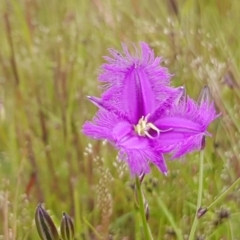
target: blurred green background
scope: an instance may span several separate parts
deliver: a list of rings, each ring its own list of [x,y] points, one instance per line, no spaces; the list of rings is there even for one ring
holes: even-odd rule
[[[228,0],[113,0],[0,0],[0,199],[0,239],[39,239],[33,219],[37,204],[42,201],[58,227],[63,210],[73,218],[76,231],[76,239],[104,239],[138,240],[143,239],[141,221],[135,207],[135,198],[132,188],[134,181],[130,176],[126,165],[116,160],[116,151],[105,142],[91,140],[81,133],[82,124],[93,117],[96,108],[86,100],[86,95],[99,95],[101,91],[98,86],[97,77],[100,65],[104,62],[102,56],[108,55],[108,48],[115,48],[120,51],[122,42],[129,46],[140,41],[146,41],[154,50],[156,55],[164,58],[163,64],[173,75],[172,86],[185,85],[189,95],[196,99],[203,86],[207,83],[215,101],[217,110],[222,113],[221,117],[212,124],[209,130],[213,136],[207,139],[204,157],[204,176],[203,207],[209,205],[240,176],[239,154],[240,150],[239,134],[240,124],[240,33],[239,29],[240,15],[240,2]],[[145,178],[143,191],[150,207],[149,225],[156,240],[177,239],[176,230],[188,239],[196,208],[198,184],[199,153],[195,153],[177,161],[168,161],[169,173],[167,178],[152,166],[152,173]],[[240,239],[240,189],[238,186],[200,219],[195,239]]]

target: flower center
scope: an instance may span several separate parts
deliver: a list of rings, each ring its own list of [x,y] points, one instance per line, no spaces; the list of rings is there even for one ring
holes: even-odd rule
[[[140,136],[146,136],[152,139],[155,138],[157,138],[160,134],[160,129],[157,128],[153,123],[149,122],[148,123],[148,118],[150,114],[149,113],[146,117],[142,116],[138,122],[138,124],[134,126],[134,129],[136,133]],[[158,136],[154,137],[148,132],[151,128],[153,130],[158,134],[156,135]]]
[[[148,123],[148,119],[150,115],[149,113],[146,117],[142,116],[138,122],[138,124],[134,126],[134,129],[136,133],[140,136],[147,136],[149,138],[154,139],[159,137],[161,131],[162,132],[167,132],[172,130],[172,128],[167,129],[165,130],[161,130],[154,125],[153,123],[149,122]],[[149,130],[152,130],[158,134],[156,136],[152,136],[149,132]]]

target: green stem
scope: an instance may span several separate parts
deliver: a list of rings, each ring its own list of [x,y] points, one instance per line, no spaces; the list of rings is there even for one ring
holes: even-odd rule
[[[96,236],[98,240],[99,239],[103,239],[103,237],[99,234],[101,233],[97,233],[99,232],[90,224],[86,218],[83,219],[83,220],[86,224],[93,232]]]
[[[218,203],[222,198],[223,198],[232,190],[240,183],[240,178],[239,178],[227,189],[216,199],[207,207],[207,211],[208,210]]]
[[[142,219],[143,229],[145,237],[146,240],[153,240],[153,238],[149,227],[147,221],[145,213],[144,202],[143,196],[140,183],[139,177],[136,177],[136,186],[138,202],[141,218]]]
[[[198,223],[198,211],[201,206],[202,201],[203,183],[203,167],[204,157],[204,153],[203,149],[200,153],[200,158],[199,173],[199,177],[198,194],[197,205],[195,217],[193,222],[189,237],[189,240],[193,240],[194,238],[194,237]]]
[[[176,234],[178,240],[183,240],[183,238],[181,230],[178,228],[173,216],[172,215],[164,203],[159,196],[155,193],[155,191],[153,196],[157,199],[158,204],[161,208],[171,225]]]

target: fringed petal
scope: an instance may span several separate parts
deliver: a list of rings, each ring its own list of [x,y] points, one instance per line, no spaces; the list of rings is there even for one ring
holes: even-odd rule
[[[105,88],[106,91],[102,94],[102,100],[110,102],[129,114],[133,123],[137,123],[140,117],[145,116],[155,110],[159,104],[165,100],[173,91],[173,89],[169,87],[171,75],[168,73],[167,69],[160,66],[161,58],[155,58],[153,52],[146,43],[141,43],[141,54],[136,53],[136,56],[132,56],[128,51],[127,47],[123,45],[124,54],[123,55],[112,49],[110,51],[112,58],[104,58],[109,62],[102,65],[102,72],[99,77],[99,80],[106,83]]]
[[[109,104],[108,102],[104,101],[100,98],[99,98],[92,96],[88,96],[88,99],[96,106],[100,109],[105,110],[114,114],[120,118],[121,119],[126,119],[124,120],[129,121],[129,118],[127,114],[120,109],[118,109],[113,105]]]
[[[113,141],[112,132],[117,122],[120,120],[118,116],[115,114],[111,112],[109,112],[105,110],[99,110],[96,114],[92,121],[92,122],[87,121],[83,126],[82,129],[83,133],[88,136],[92,137],[95,139],[106,139],[110,141]]]
[[[164,153],[173,153],[173,158],[177,158],[182,156],[193,151],[200,150],[204,147],[205,140],[205,136],[211,136],[207,131],[208,126],[212,121],[218,117],[215,110],[214,105],[207,102],[203,102],[199,105],[190,98],[189,97],[173,107],[170,110],[164,113],[165,114],[154,123],[159,129],[164,130],[168,129],[170,131],[162,132],[159,137],[154,143],[155,148],[162,151]]]
[[[132,176],[137,175],[146,174],[150,172],[150,168],[149,163],[153,163],[162,173],[166,175],[167,173],[167,167],[165,163],[164,159],[162,155],[155,152],[151,149],[129,149],[121,148],[120,152],[119,153],[119,158],[127,162]]]
[[[202,135],[200,134],[197,135],[188,137],[184,141],[180,142],[179,143],[173,151],[172,153],[172,157],[173,159],[180,158],[180,157],[185,155],[191,152],[198,151],[202,149],[203,139],[206,138]]]
[[[169,88],[169,93],[172,92],[170,93],[172,94],[168,94],[167,98],[163,100],[163,101],[159,103],[158,107],[151,113],[149,118],[149,122],[153,122],[154,124],[160,119],[162,115],[166,114],[166,111],[170,111],[168,110],[171,109],[173,105],[174,104],[178,103],[179,99],[181,99],[182,96],[185,92],[185,88],[183,87],[179,87],[177,88]]]

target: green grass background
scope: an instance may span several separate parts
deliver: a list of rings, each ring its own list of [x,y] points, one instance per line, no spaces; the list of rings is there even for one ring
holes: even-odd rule
[[[0,239],[39,239],[33,220],[36,207],[39,202],[43,202],[58,227],[60,222],[62,211],[67,212],[74,220],[76,239],[104,239],[138,240],[143,239],[141,220],[135,206],[135,199],[132,187],[135,180],[130,178],[127,166],[116,161],[116,151],[106,143],[89,139],[81,133],[81,127],[84,122],[92,118],[96,108],[87,101],[86,95],[99,95],[101,90],[98,86],[97,77],[100,65],[105,61],[101,57],[108,54],[107,49],[112,47],[121,50],[121,42],[129,46],[140,41],[146,41],[154,50],[156,55],[164,57],[163,63],[173,75],[172,86],[185,85],[189,95],[196,99],[203,86],[207,83],[215,101],[217,110],[222,113],[221,117],[213,123],[209,129],[213,136],[207,139],[204,159],[203,206],[207,207],[240,176],[240,164],[239,160],[240,148],[239,136],[240,122],[240,33],[239,29],[240,17],[240,2],[228,0],[113,0],[0,0],[0,7],[0,235]],[[143,183],[143,190],[150,209],[149,225],[156,240],[169,239],[178,239],[174,231],[179,230],[184,239],[188,239],[196,208],[198,185],[199,153],[194,153],[178,161],[167,161],[169,172],[167,177],[163,175],[154,167]],[[197,227],[196,239],[240,239],[240,188],[236,187],[201,218]],[[222,218],[223,211],[229,212],[229,216]]]

